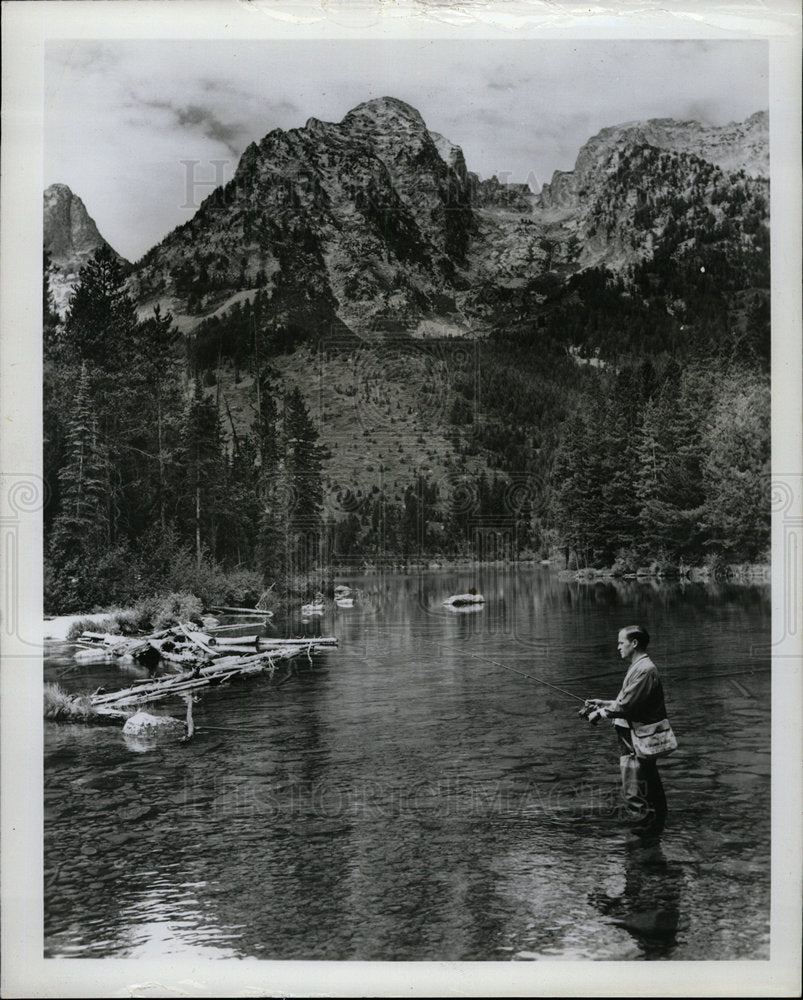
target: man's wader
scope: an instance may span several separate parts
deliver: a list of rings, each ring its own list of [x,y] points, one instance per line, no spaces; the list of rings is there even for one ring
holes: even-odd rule
[[[660,833],[665,825],[667,810],[667,803],[656,760],[637,757],[630,738],[630,729],[616,724],[615,728],[619,743],[622,792],[629,816],[638,827],[646,828],[651,832]]]

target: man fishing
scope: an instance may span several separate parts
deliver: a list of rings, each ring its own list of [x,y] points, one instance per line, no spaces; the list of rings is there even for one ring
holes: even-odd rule
[[[646,652],[650,635],[644,627],[636,625],[623,628],[618,635],[619,656],[629,664],[619,693],[614,700],[588,699],[580,713],[594,723],[601,719],[612,719],[619,742],[623,798],[634,821],[631,831],[641,837],[656,837],[663,831],[667,812],[666,798],[657,766],[657,756],[669,752],[677,745],[668,722],[662,685],[656,666]]]

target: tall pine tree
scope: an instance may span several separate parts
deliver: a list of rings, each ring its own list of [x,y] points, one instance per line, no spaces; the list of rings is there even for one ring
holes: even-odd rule
[[[99,438],[97,421],[90,394],[90,381],[84,365],[76,389],[73,405],[66,427],[67,446],[65,463],[59,471],[58,476],[61,486],[61,510],[54,523],[52,543],[54,551],[63,559],[71,559],[80,555],[96,554],[109,543],[109,508],[112,501],[109,490],[108,459],[104,446]]]
[[[90,375],[93,367],[101,370],[121,372],[127,362],[135,360],[132,356],[132,333],[136,324],[135,309],[125,290],[125,276],[120,261],[107,245],[97,250],[80,272],[79,281],[72,295],[63,335],[64,346],[73,355],[90,366]]]
[[[184,512],[184,524],[192,539],[197,566],[200,570],[205,549],[215,555],[217,541],[217,521],[224,492],[225,478],[225,465],[222,454],[220,421],[216,406],[204,397],[200,379],[196,377],[185,411],[181,459],[186,478]]]

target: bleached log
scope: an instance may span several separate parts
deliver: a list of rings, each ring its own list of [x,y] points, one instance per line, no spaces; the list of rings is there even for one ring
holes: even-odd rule
[[[276,647],[293,646],[305,646],[309,645],[316,646],[334,646],[338,644],[338,639],[335,637],[317,637],[275,639],[265,637],[262,641]]]
[[[263,611],[247,608],[240,608],[216,606],[212,606],[210,610],[232,614],[257,616],[262,617],[272,617],[274,613],[271,611]]]
[[[282,661],[289,660],[301,653],[315,651],[317,644],[315,640],[307,641],[302,645],[295,643],[272,648],[247,656],[222,656],[191,673],[184,673],[150,681],[143,679],[138,683],[122,690],[91,696],[92,706],[121,706],[135,704],[143,704],[171,697],[215,683],[222,683],[236,676],[275,670],[276,664]]]
[[[207,641],[209,637],[202,633],[192,631],[186,627],[183,623],[180,628],[184,635],[193,643],[203,650],[208,656],[217,657],[221,655],[219,651],[209,645]]]

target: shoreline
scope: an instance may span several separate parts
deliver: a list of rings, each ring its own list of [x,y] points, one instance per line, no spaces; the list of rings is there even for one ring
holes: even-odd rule
[[[697,583],[770,584],[772,568],[767,564],[746,564],[729,564],[713,569],[707,566],[690,566],[680,569],[674,567],[654,569],[650,567],[639,568],[636,572],[625,572],[612,568],[586,568],[574,570],[558,570],[558,578],[566,582],[650,582],[657,581],[682,584]]]
[[[561,582],[596,583],[644,583],[659,582],[684,584],[697,583],[771,584],[771,566],[766,564],[736,563],[712,570],[708,567],[640,567],[637,571],[626,573],[611,567],[604,568],[560,569],[549,560],[536,559],[504,560],[475,560],[467,559],[420,560],[356,566],[337,565],[330,568],[330,578],[380,575],[384,573],[410,573],[444,570],[448,571],[487,568],[531,568],[540,566],[554,574]],[[45,641],[66,642],[69,629],[76,621],[84,620],[100,622],[109,616],[116,608],[104,611],[80,612],[44,617],[42,637]]]
[[[103,612],[75,613],[50,617],[46,615],[43,622],[43,630],[42,637],[44,641],[66,642],[69,629],[75,622],[82,620],[90,620],[99,622],[109,617],[109,611]]]

